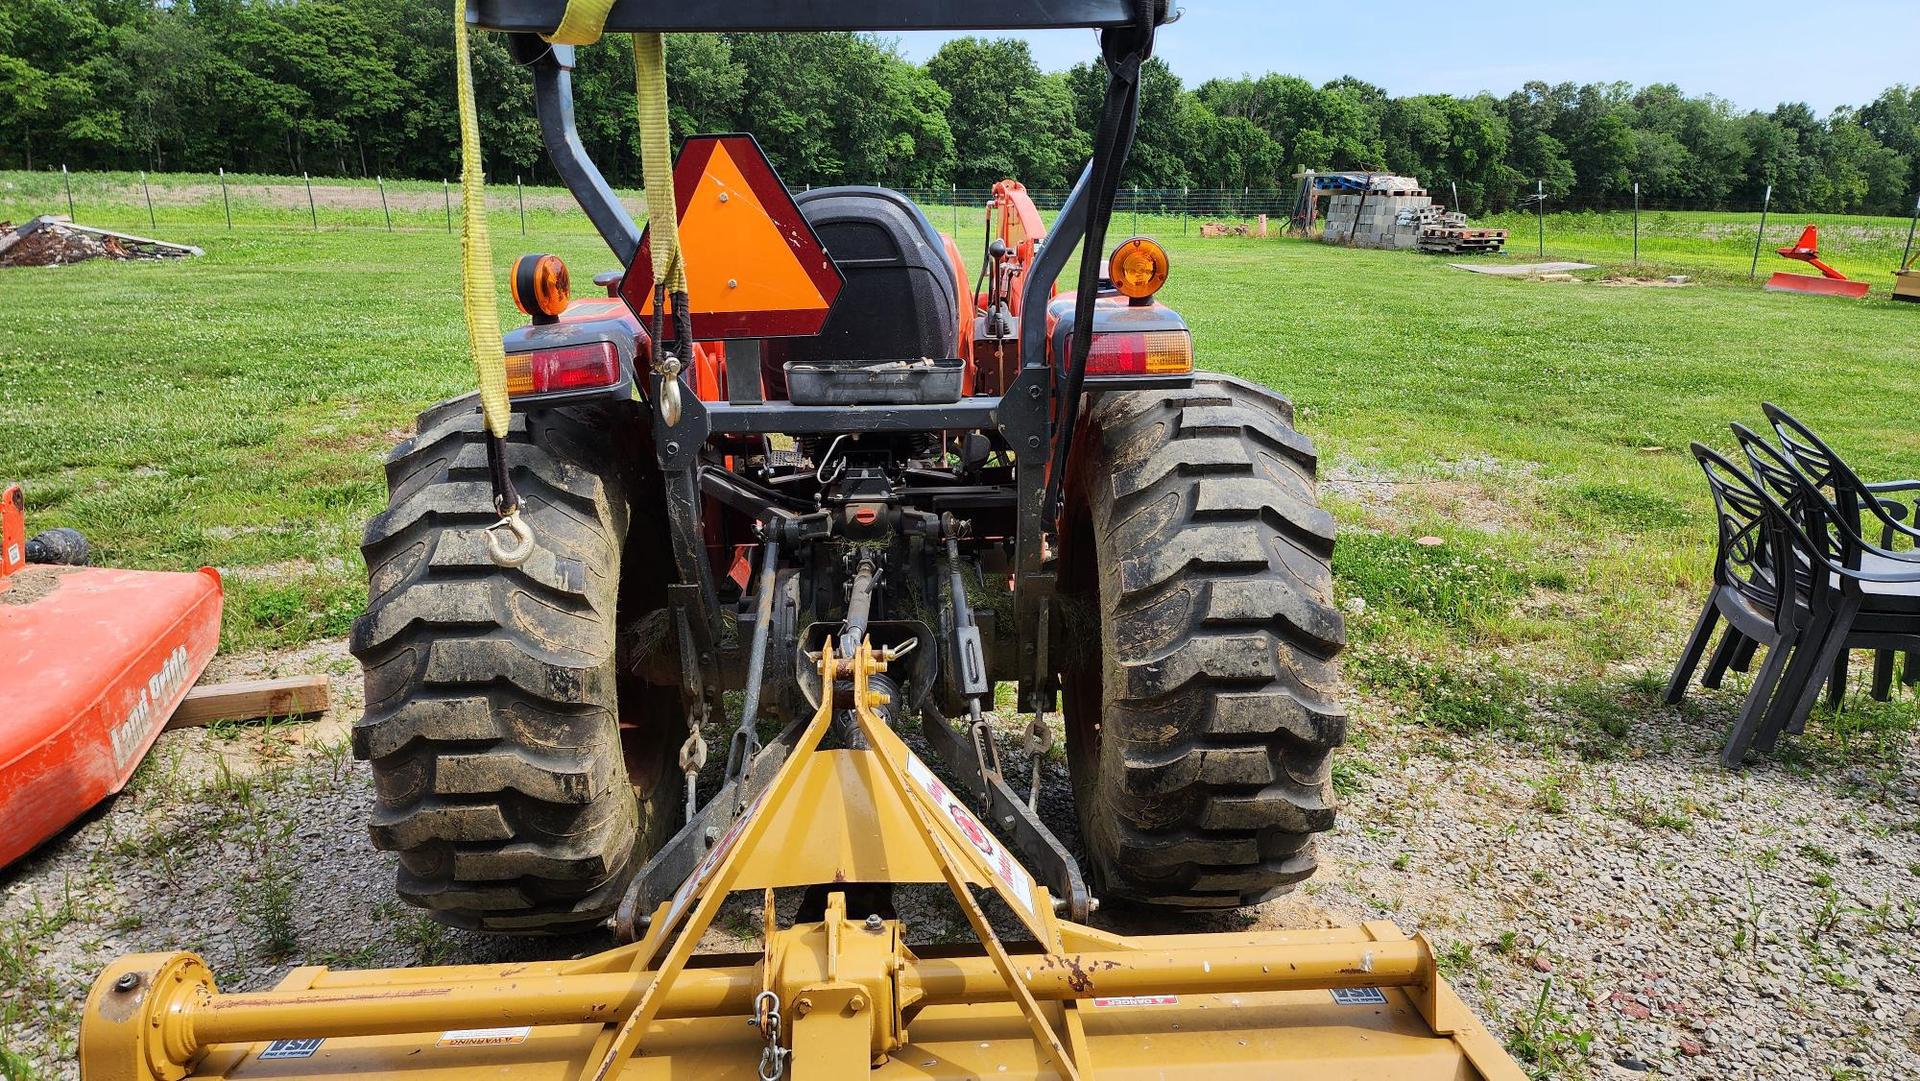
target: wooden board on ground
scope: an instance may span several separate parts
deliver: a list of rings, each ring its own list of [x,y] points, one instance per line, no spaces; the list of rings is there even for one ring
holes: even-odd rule
[[[194,687],[165,725],[168,730],[206,725],[218,722],[311,716],[324,712],[328,706],[328,678],[322,674]]]

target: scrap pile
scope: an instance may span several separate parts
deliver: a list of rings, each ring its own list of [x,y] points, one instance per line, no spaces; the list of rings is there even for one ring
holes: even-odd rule
[[[1503,229],[1469,228],[1465,213],[1446,211],[1444,207],[1435,206],[1421,212],[1417,222],[1419,233],[1417,243],[1419,250],[1430,253],[1463,254],[1500,254],[1508,238],[1508,231]]]
[[[1493,254],[1500,252],[1508,236],[1506,230],[1469,228],[1466,216],[1434,202],[1417,178],[1369,174],[1356,190],[1338,190],[1329,196],[1322,237],[1326,242],[1368,247],[1450,253]]]
[[[1202,238],[1210,238],[1231,236],[1244,237],[1265,237],[1269,235],[1267,214],[1258,214],[1256,221],[1252,223],[1238,223],[1209,221],[1201,224],[1199,233]]]
[[[11,221],[0,221],[0,267],[63,266],[95,258],[125,259],[168,259],[202,255],[203,249],[76,224],[66,217],[49,215],[35,218],[16,228]]]

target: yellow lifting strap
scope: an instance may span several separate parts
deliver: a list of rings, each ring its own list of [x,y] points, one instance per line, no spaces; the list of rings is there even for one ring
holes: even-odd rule
[[[637,112],[649,227],[650,253],[657,277],[675,297],[684,297],[688,288],[683,257],[680,248],[669,129],[664,35],[659,33],[633,34]],[[691,348],[684,341],[681,349]]]
[[[649,227],[649,248],[657,279],[672,294],[685,294],[687,287],[685,271],[681,258],[672,171],[664,35],[659,33],[634,33],[633,40],[637,112]],[[570,0],[554,33],[544,37],[550,44],[589,45],[598,41],[615,0]]]
[[[456,84],[461,135],[462,245],[462,290],[469,349],[478,382],[483,415],[489,432],[501,440],[507,436],[510,419],[504,355],[497,306],[497,289],[493,273],[490,237],[486,218],[483,165],[466,21],[464,0],[455,0]]]
[[[463,219],[463,300],[469,345],[488,431],[498,438],[506,437],[510,416],[489,230],[485,214],[483,167],[464,0],[455,0],[456,79],[461,136]],[[633,34],[637,108],[650,227],[650,250],[655,268],[667,268],[659,277],[672,293],[683,294],[688,286],[680,255],[667,112],[664,34]],[[545,39],[554,44],[579,45],[597,42],[615,0],[569,0],[557,29]]]

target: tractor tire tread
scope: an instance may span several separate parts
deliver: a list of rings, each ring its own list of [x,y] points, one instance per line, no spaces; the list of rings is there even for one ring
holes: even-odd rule
[[[450,926],[496,931],[553,933],[584,929],[607,918],[634,863],[640,812],[625,773],[618,727],[617,573],[628,523],[625,495],[606,428],[591,408],[514,414],[504,455],[538,547],[518,568],[499,568],[487,555],[482,531],[494,523],[484,423],[470,396],[431,407],[387,460],[389,507],[369,521],[362,543],[369,575],[369,607],[353,628],[349,646],[365,668],[366,710],[351,736],[355,755],[370,762],[376,789],[370,832],[376,847],[399,854],[398,895]]]
[[[1332,597],[1333,520],[1314,499],[1316,460],[1311,442],[1292,428],[1292,407],[1272,392],[1226,377],[1201,376],[1191,390],[1108,395],[1094,408],[1088,424],[1094,435],[1084,501],[1098,567],[1103,676],[1097,763],[1075,764],[1096,775],[1081,782],[1092,806],[1082,808],[1083,834],[1101,892],[1122,901],[1192,908],[1230,907],[1264,900],[1310,876],[1315,868],[1313,837],[1334,825],[1330,753],[1345,740],[1346,717],[1337,699],[1337,657],[1345,643],[1344,623]]]

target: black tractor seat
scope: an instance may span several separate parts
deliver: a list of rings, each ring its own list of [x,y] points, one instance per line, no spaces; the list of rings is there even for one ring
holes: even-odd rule
[[[845,277],[845,284],[818,336],[770,341],[764,351],[763,371],[769,398],[788,398],[785,364],[853,369],[889,362],[941,361],[958,356],[959,287],[943,239],[917,205],[895,191],[878,187],[846,186],[810,190],[795,200]]]

